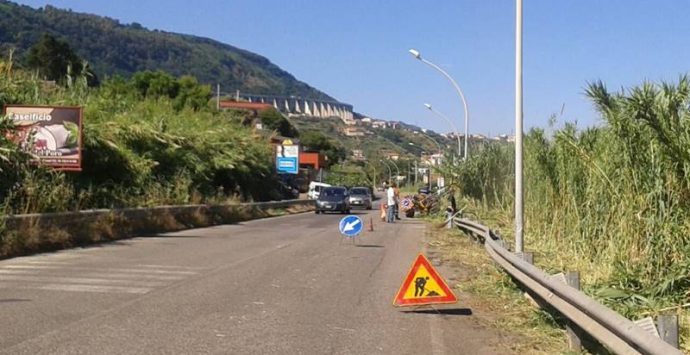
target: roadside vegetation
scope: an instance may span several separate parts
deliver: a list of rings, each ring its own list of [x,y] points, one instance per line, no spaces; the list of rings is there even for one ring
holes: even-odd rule
[[[84,107],[82,172],[57,172],[30,165],[30,156],[23,153],[8,138],[14,127],[6,118],[0,119],[0,205],[4,214],[68,211],[97,208],[137,207],[159,205],[281,199],[276,178],[273,173],[269,141],[243,125],[243,114],[236,112],[219,112],[209,106],[210,88],[197,82],[195,78],[187,76],[177,78],[162,72],[141,72],[128,79],[117,77],[106,79],[97,87],[87,86],[88,72],[77,75],[68,75],[57,83],[40,80],[37,72],[15,69],[11,59],[0,61],[0,104],[51,105],[76,105]]]
[[[601,115],[602,125],[582,130],[569,123],[560,128],[551,127],[549,135],[542,129],[534,129],[526,134],[524,144],[524,182],[525,244],[527,249],[535,252],[536,263],[546,271],[580,270],[584,291],[632,320],[662,312],[679,314],[683,350],[690,351],[690,330],[690,177],[690,78],[682,77],[675,83],[646,83],[627,90],[611,93],[602,82],[591,83],[585,92]],[[512,240],[514,189],[514,153],[512,145],[493,143],[474,149],[468,163],[442,168],[466,200],[467,210],[492,228],[496,228],[508,241]]]
[[[501,344],[516,354],[568,354],[565,334],[557,319],[545,311],[535,308],[523,294],[523,291],[516,287],[510,276],[497,267],[487,253],[483,246],[464,236],[460,231],[443,228],[435,228],[429,225],[427,231],[429,235],[429,249],[433,254],[438,252],[443,263],[460,271],[456,278],[447,280],[452,287],[460,290],[459,297],[463,306],[472,309],[480,323],[496,329],[502,336]],[[430,219],[431,224],[443,224],[440,218]],[[470,297],[463,296],[468,293]]]

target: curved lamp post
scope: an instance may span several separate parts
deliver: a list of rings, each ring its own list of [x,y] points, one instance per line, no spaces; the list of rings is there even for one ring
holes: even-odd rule
[[[461,155],[461,144],[459,134],[457,128],[454,124],[448,117],[433,109],[432,105],[428,103],[424,103],[424,106],[429,110],[450,124],[456,136],[458,143],[458,156]],[[467,141],[466,136],[465,137],[465,143],[467,143]],[[467,153],[467,151],[464,152]]]
[[[389,180],[388,178],[389,184],[392,177],[392,170],[388,164],[383,160],[381,158],[380,162],[384,163],[384,164],[388,170],[389,172]]]
[[[465,128],[464,153],[463,160],[466,160],[468,155],[468,117],[469,115],[468,110],[468,106],[464,95],[458,84],[456,82],[448,73],[435,64],[421,57],[420,52],[414,49],[410,49],[409,52],[411,54],[417,59],[433,68],[438,71],[449,80],[456,90],[460,97],[463,104],[464,111],[465,115]]]
[[[395,167],[397,171],[396,179],[396,183],[397,185],[398,177],[399,175],[400,177],[400,170],[396,163],[391,159],[388,160],[395,166]]]

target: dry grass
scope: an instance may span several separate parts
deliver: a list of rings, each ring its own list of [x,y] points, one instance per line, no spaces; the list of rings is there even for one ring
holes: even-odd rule
[[[445,263],[457,268],[461,271],[457,283],[454,287],[472,296],[468,301],[472,309],[482,309],[479,313],[492,315],[480,318],[482,323],[510,334],[510,344],[504,344],[516,353],[523,354],[551,354],[568,353],[567,345],[564,331],[548,313],[533,307],[509,276],[496,267],[482,245],[475,242],[459,231],[429,226],[429,247],[439,251]]]
[[[71,218],[29,218],[8,226],[4,224],[0,230],[0,258],[6,258],[33,253],[103,242],[131,237],[138,234],[160,233],[191,228],[197,228],[220,224],[234,223],[254,219],[272,217],[305,212],[313,209],[313,206],[293,206],[286,208],[270,208],[264,209],[256,206],[226,205],[227,206],[201,207],[189,211],[175,212],[165,209],[149,211],[136,211],[129,215],[113,212],[88,216],[75,216]]]

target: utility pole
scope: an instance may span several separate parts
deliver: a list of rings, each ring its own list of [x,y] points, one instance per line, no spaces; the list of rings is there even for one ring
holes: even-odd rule
[[[523,253],[523,155],[523,100],[522,53],[522,0],[516,0],[516,54],[515,58],[516,62],[516,69],[515,86],[516,90],[515,103],[515,121],[516,125],[515,140],[515,253]]]
[[[217,110],[220,110],[220,84],[217,84],[217,96],[216,94],[217,99],[216,106]]]
[[[414,166],[415,172],[415,177],[414,182],[415,186],[417,186],[418,180],[418,167],[417,160],[415,160],[415,168]]]

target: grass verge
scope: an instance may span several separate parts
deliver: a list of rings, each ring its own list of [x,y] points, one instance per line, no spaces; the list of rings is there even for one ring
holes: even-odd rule
[[[255,219],[272,217],[305,212],[313,209],[313,204],[297,205],[285,207],[262,207],[254,205],[233,205],[193,206],[164,208],[160,209],[116,210],[98,214],[75,213],[55,215],[38,215],[7,220],[0,226],[0,259],[91,244],[107,242],[112,240],[123,239],[145,234],[160,233],[221,224],[226,224]]]
[[[461,232],[437,227],[441,220],[430,220],[431,224],[429,236],[429,249],[438,251],[444,263],[460,270],[458,280],[450,283],[452,287],[472,296],[462,302],[469,302],[469,306],[483,316],[478,317],[481,323],[511,335],[507,346],[517,354],[574,354],[568,351],[564,330],[555,318],[543,310],[533,307],[511,278],[494,264],[482,245],[475,242]]]

